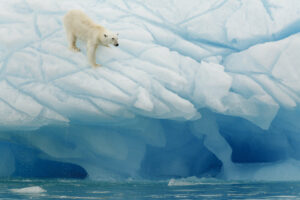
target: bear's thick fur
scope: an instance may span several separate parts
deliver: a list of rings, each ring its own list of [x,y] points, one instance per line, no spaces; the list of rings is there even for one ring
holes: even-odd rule
[[[79,10],[70,10],[64,17],[63,21],[69,43],[70,49],[76,52],[80,51],[80,49],[76,47],[76,39],[84,40],[87,44],[87,55],[89,63],[94,67],[101,66],[98,64],[96,64],[96,60],[95,56],[98,45],[102,45],[108,47],[109,44],[113,44],[114,46],[118,46],[118,35],[106,29],[102,26],[95,23],[83,12]]]

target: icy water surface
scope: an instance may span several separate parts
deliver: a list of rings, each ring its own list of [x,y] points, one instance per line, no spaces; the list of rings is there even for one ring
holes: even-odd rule
[[[2,199],[112,199],[116,200],[121,199],[137,199],[141,200],[146,199],[228,199],[300,199],[300,182],[253,182],[249,183],[241,182],[228,182],[208,181],[200,182],[165,181],[153,182],[139,181],[117,182],[100,182],[84,180],[36,180],[28,179],[24,180],[18,179],[0,180],[0,198]]]

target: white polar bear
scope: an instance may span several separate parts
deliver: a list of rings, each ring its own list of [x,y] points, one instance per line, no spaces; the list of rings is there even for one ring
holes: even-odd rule
[[[76,52],[80,51],[80,49],[76,47],[76,40],[77,38],[87,42],[87,54],[89,63],[94,67],[101,66],[98,64],[96,64],[96,60],[95,56],[98,45],[102,45],[108,47],[109,44],[113,44],[114,46],[118,46],[118,34],[116,34],[93,22],[86,14],[79,10],[70,10],[64,17],[63,21],[70,47],[70,49]]]

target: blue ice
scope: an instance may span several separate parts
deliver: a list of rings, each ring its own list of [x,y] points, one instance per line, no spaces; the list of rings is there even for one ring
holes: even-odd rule
[[[298,0],[216,0],[166,1],[116,0],[112,1],[92,0],[83,1],[77,0],[11,0],[0,3],[0,140],[0,176],[86,178],[106,180],[128,178],[139,178],[160,179],[182,177],[214,177],[224,179],[245,180],[300,180],[300,111],[299,107],[300,97],[300,5]],[[95,21],[114,31],[119,33],[119,48],[100,47],[97,52],[97,62],[103,66],[94,70],[87,62],[85,43],[78,41],[82,53],[75,53],[68,50],[66,38],[61,19],[69,9],[81,9]]]

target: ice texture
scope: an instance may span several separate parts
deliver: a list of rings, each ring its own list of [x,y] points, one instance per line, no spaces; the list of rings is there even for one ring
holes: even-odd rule
[[[300,7],[299,0],[191,0],[187,2],[183,0],[116,0],[112,1],[98,0],[11,0],[0,2],[0,151],[1,158],[0,176],[37,177],[67,177],[99,179],[140,178],[213,177],[225,179],[276,180],[300,180],[300,107]],[[87,63],[85,42],[76,42],[82,52],[76,53],[69,50],[62,22],[63,15],[70,9],[80,9],[87,13],[94,21],[119,34],[119,47],[98,47],[97,62],[103,67],[93,68]]]

